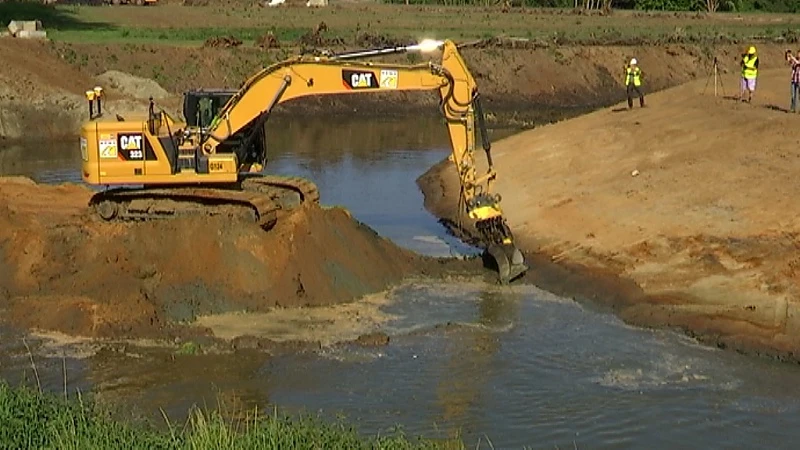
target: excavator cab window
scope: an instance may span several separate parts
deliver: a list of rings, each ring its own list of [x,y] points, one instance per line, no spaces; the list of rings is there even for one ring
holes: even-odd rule
[[[196,116],[196,123],[201,127],[207,127],[212,121],[214,116],[213,111],[214,109],[212,105],[213,101],[211,98],[205,97],[199,99],[198,104]]]
[[[236,92],[228,90],[200,90],[198,91],[191,91],[184,94],[184,105],[183,112],[187,125],[195,127],[208,127],[218,112]]]

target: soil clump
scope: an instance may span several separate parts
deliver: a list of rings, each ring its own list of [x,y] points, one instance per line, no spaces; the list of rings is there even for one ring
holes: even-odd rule
[[[211,37],[205,40],[203,46],[213,48],[234,48],[239,46],[243,44],[241,40],[233,36],[220,36],[216,37]]]

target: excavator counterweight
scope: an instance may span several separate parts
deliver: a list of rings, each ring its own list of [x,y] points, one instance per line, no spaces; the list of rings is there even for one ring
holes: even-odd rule
[[[268,176],[261,173],[267,162],[265,125],[274,106],[300,97],[385,92],[434,90],[440,94],[440,109],[445,118],[451,142],[451,159],[460,179],[462,211],[473,222],[485,251],[496,261],[500,282],[506,283],[523,274],[527,268],[501,212],[499,195],[492,193],[491,187],[496,177],[491,158],[490,145],[476,84],[454,42],[426,40],[417,45],[364,50],[339,54],[299,55],[260,70],[244,82],[238,90],[198,90],[184,94],[184,118],[180,123],[162,110],[157,111],[152,100],[146,117],[110,120],[102,119],[101,105],[102,89],[86,92],[90,105],[90,118],[81,129],[82,176],[86,183],[103,186],[138,185],[99,192],[91,200],[99,216],[106,220],[148,220],[190,214],[225,215],[254,221],[267,229],[275,224],[277,212],[320,200],[316,186],[308,180]],[[366,58],[413,51],[426,52],[441,51],[441,62],[411,65],[364,62]],[[486,172],[478,176],[474,158],[476,128],[480,128],[488,164]],[[98,102],[96,116],[93,102]]]

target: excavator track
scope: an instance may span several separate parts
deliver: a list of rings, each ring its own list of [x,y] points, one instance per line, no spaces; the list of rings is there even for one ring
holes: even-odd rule
[[[216,187],[148,187],[133,189],[123,188],[113,189],[95,194],[90,201],[90,205],[103,220],[127,222],[159,220],[190,216],[221,216],[236,220],[241,220],[254,222],[267,231],[277,223],[279,210],[290,210],[308,203],[319,203],[319,193],[316,185],[311,181],[298,177],[284,177],[272,175],[253,175],[232,186]]]
[[[320,195],[316,184],[302,177],[294,177],[271,175],[256,175],[254,176],[248,176],[241,184],[243,189],[247,191],[252,191],[267,195],[274,200],[280,202],[282,209],[290,209],[301,204],[319,203]]]

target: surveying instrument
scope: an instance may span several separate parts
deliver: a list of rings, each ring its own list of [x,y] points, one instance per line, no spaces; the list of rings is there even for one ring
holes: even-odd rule
[[[716,55],[713,60],[713,67],[711,72],[709,73],[705,87],[703,91],[704,95],[713,77],[714,87],[714,96],[716,97],[718,94],[718,86],[721,88],[723,96],[725,95],[724,85],[723,85],[721,76],[719,76],[718,60]]]

